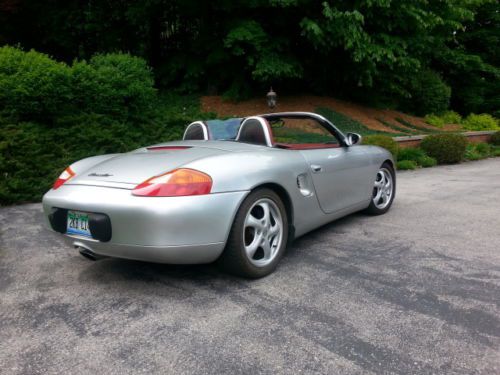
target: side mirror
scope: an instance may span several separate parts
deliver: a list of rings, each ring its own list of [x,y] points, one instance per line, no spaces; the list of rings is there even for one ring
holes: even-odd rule
[[[362,137],[360,134],[354,133],[347,133],[346,138],[346,140],[348,144],[348,146],[353,146],[353,145],[361,143],[362,139]]]

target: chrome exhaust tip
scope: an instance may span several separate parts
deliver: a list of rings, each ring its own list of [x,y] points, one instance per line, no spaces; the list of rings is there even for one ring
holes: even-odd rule
[[[85,258],[92,261],[95,261],[106,258],[105,256],[98,255],[88,248],[84,246],[81,245],[83,244],[76,244],[75,242],[75,248],[77,248],[80,254],[81,255]]]

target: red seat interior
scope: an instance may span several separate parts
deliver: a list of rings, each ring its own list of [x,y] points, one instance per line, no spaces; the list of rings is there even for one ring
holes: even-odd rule
[[[319,149],[330,148],[338,148],[340,144],[330,143],[316,143],[298,144],[280,143],[276,143],[274,146],[279,148],[295,150]]]

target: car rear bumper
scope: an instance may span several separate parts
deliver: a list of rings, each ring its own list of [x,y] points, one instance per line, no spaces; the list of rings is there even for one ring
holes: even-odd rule
[[[43,207],[48,227],[54,230],[49,221],[49,216],[56,209],[72,210],[107,215],[111,224],[111,237],[108,242],[82,236],[64,234],[73,245],[88,249],[99,255],[164,263],[184,264],[208,263],[217,259],[223,250],[237,209],[248,192],[244,191],[184,197],[141,197],[133,196],[130,190],[113,188],[67,184],[56,190],[50,190],[43,198]]]

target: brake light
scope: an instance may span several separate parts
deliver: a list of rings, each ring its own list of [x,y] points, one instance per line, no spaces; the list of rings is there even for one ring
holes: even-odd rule
[[[53,187],[54,190],[58,188],[70,179],[75,176],[75,174],[70,167],[69,167],[65,169],[57,179],[54,184]]]
[[[172,171],[165,174],[153,177],[136,186],[132,192],[133,195],[140,196],[160,197],[177,196],[204,195],[210,193],[212,185],[212,180],[210,176],[197,170],[183,168]]]

